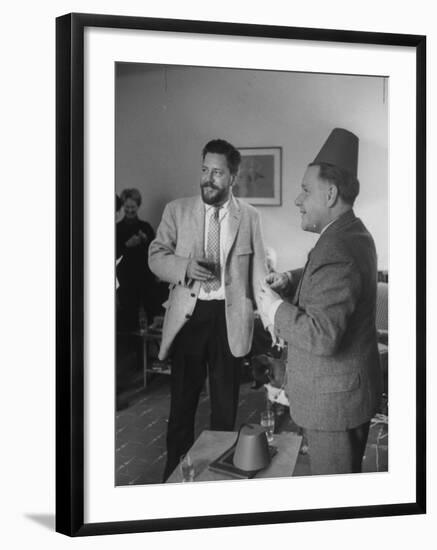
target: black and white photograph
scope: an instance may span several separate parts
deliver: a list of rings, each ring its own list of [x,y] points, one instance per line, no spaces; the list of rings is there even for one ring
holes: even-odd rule
[[[74,536],[237,526],[424,513],[425,453],[424,289],[422,270],[424,263],[424,37],[339,31],[81,14],[71,14],[57,19],[57,221],[59,227],[57,245],[57,531]]]
[[[122,62],[115,64],[115,322],[116,332],[115,459],[114,484],[120,486],[209,481],[226,482],[267,478],[385,474],[390,469],[388,348],[389,252],[389,123],[390,81],[386,76],[280,71]]]
[[[437,89],[437,29],[431,1],[418,0],[407,7],[394,0],[352,3],[346,0],[300,2],[176,1],[61,0],[43,3],[5,3],[2,33],[2,262],[2,383],[2,547],[8,549],[81,550],[85,549],[240,550],[335,548],[341,550],[430,548],[437,535],[437,477],[428,472],[437,459],[437,433],[431,420],[437,416],[437,349],[434,345],[437,259],[433,230],[437,192],[437,167],[426,153],[437,149],[437,127],[431,123]]]

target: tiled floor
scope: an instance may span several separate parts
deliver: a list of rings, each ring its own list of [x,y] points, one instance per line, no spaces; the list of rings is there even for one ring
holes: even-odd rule
[[[165,441],[169,406],[169,377],[165,375],[153,375],[148,380],[147,388],[143,388],[143,377],[138,365],[136,353],[119,348],[118,392],[116,420],[115,485],[124,485],[161,483],[166,457],[166,445]],[[259,422],[259,414],[265,407],[265,393],[263,388],[254,389],[248,372],[242,381],[236,427],[240,426],[243,422]],[[377,462],[380,471],[387,471],[387,439],[385,426],[377,425],[371,431],[363,466],[363,471],[376,471]],[[196,418],[195,432],[197,437],[204,429],[209,429],[209,399],[205,390],[201,395]],[[297,431],[297,427],[290,418],[288,409],[276,409],[276,432],[289,431]],[[295,475],[309,475],[308,455],[300,454],[295,470]],[[378,449],[375,442],[379,436]]]

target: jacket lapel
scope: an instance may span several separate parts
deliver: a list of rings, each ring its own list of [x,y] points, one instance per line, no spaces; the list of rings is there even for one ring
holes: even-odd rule
[[[305,274],[306,271],[311,258],[312,251],[315,250],[313,249],[315,248],[311,249],[309,253],[308,252],[307,260],[303,269],[302,274],[299,281],[298,286],[294,295],[292,302],[295,306],[296,305],[298,304],[300,292],[302,284]]]
[[[332,232],[336,232],[341,231],[348,225],[352,223],[356,218],[353,210],[349,210],[334,221],[322,234],[317,241],[313,249],[310,250],[307,261],[304,268],[302,275],[292,301],[294,305],[298,304],[300,292],[305,274],[313,251],[324,237]]]
[[[239,205],[232,195],[229,204],[229,208],[228,233],[227,238],[224,244],[224,258],[225,264],[229,252],[235,241],[238,231],[241,219],[241,210]]]
[[[193,230],[192,231],[193,236],[192,257],[204,257],[204,243],[205,221],[205,210],[204,203],[199,195],[194,203],[193,207],[192,226]]]

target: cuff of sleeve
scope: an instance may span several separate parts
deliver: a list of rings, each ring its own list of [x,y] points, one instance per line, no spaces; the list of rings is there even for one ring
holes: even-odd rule
[[[178,261],[175,271],[176,275],[176,284],[183,286],[190,286],[191,279],[187,279],[187,271],[189,260],[188,258],[175,257],[179,260]]]
[[[282,303],[283,303],[283,299],[279,299],[274,302],[271,305],[268,311],[268,317],[269,323],[273,325],[274,327],[274,321],[277,310]]]
[[[194,280],[190,278],[187,277],[187,274],[188,262],[185,268],[184,273],[182,280],[183,282],[183,286],[185,286],[189,288],[191,288],[194,282]]]

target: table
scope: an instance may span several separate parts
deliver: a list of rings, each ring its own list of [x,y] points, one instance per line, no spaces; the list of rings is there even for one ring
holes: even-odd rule
[[[217,458],[230,447],[235,442],[238,432],[204,430],[195,442],[189,451],[195,467],[195,482],[200,481],[212,481],[237,479],[227,474],[214,472],[208,469],[208,465]],[[287,432],[274,435],[274,440],[272,444],[278,448],[278,452],[273,458],[269,466],[265,469],[258,472],[254,479],[267,478],[288,477],[292,476],[297,460],[302,438],[300,435],[292,432]],[[179,468],[176,468],[168,479],[166,483],[177,483],[182,481]]]

